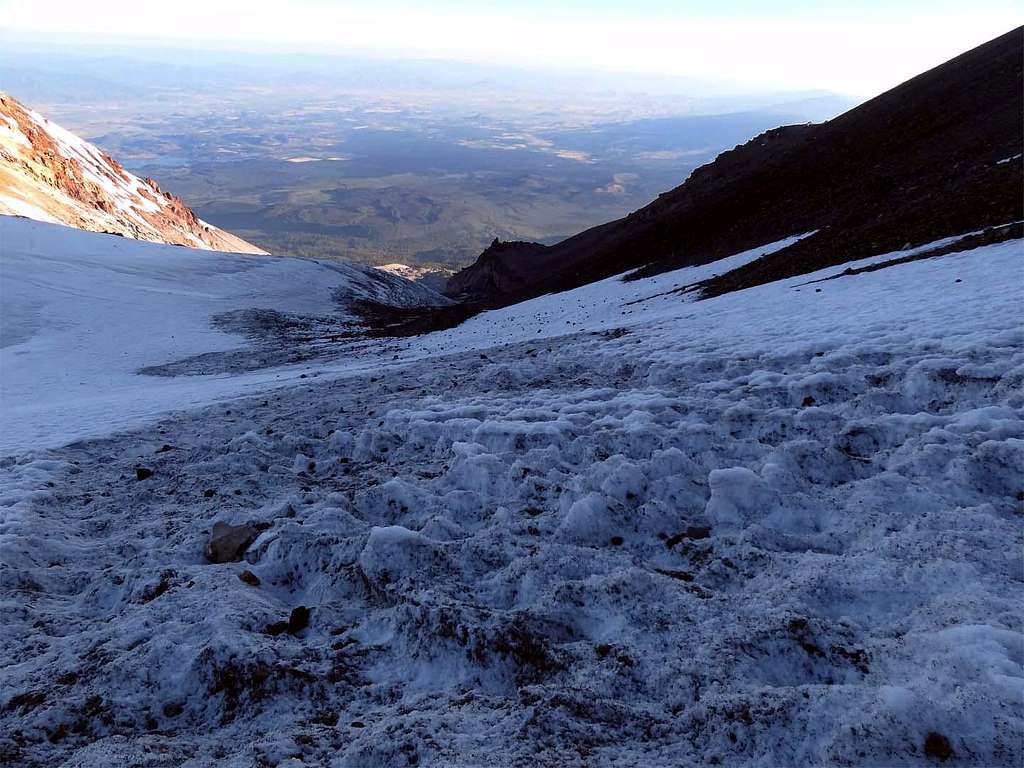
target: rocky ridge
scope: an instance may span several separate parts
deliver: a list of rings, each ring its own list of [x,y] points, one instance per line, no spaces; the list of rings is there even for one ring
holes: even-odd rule
[[[22,216],[36,220],[149,241],[224,252],[266,253],[261,249],[200,219],[180,198],[161,189],[154,179],[137,177],[124,169],[114,158],[0,91],[0,214]]]

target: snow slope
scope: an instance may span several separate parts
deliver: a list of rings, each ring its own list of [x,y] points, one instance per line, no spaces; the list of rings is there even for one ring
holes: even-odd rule
[[[290,375],[279,371],[251,376],[227,376],[178,379],[140,375],[140,370],[194,356],[220,352],[255,356],[254,349],[240,333],[248,330],[245,313],[265,312],[250,322],[282,323],[290,317],[330,317],[329,328],[335,334],[354,330],[354,318],[344,307],[351,298],[373,298],[400,305],[446,301],[427,289],[365,267],[305,260],[228,254],[151,244],[18,219],[0,217],[0,410],[4,423],[0,451],[57,444],[87,435],[103,434],[165,410],[201,403]],[[218,328],[213,319],[226,316]]]
[[[1021,324],[1022,242],[1014,241],[809,285],[845,266],[704,301],[664,292],[705,278],[710,265],[628,284],[607,281],[476,317],[457,329],[401,342],[354,362],[317,356],[303,364],[311,380],[152,420],[130,433],[7,457],[0,465],[0,659],[0,756],[20,765],[277,766],[662,766],[931,765],[1016,766],[1022,761],[1024,666],[1021,478],[1024,474],[1024,331]],[[240,563],[205,563],[202,546],[216,521],[253,523],[261,532]],[[280,628],[300,605],[311,609],[309,627]]]

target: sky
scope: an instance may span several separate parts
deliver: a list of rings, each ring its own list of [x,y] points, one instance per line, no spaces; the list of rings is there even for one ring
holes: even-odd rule
[[[838,2],[795,0],[473,0],[86,0],[0,0],[0,27],[8,36],[46,40],[107,43],[138,42],[228,50],[330,52],[388,57],[422,57],[547,69],[584,69],[684,76],[747,84],[757,88],[826,89],[856,96],[872,96],[1024,22],[1024,4],[1017,0],[928,0],[845,0]]]

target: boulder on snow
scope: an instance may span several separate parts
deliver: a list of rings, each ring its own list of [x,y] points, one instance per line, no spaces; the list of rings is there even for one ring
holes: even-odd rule
[[[295,636],[309,625],[310,617],[310,609],[304,606],[298,606],[292,610],[288,622],[288,632]]]
[[[953,755],[953,750],[947,737],[937,732],[932,731],[928,733],[924,743],[924,751],[927,756],[936,758],[941,761],[944,761]]]
[[[280,635],[287,631],[289,625],[288,621],[282,621],[273,622],[265,627],[265,633],[275,637]]]
[[[276,637],[286,632],[292,635],[297,635],[309,625],[310,617],[310,609],[305,606],[298,606],[291,611],[288,621],[278,621],[267,625],[263,631],[267,634]]]
[[[246,549],[256,537],[258,533],[257,529],[250,524],[232,525],[221,521],[214,524],[210,538],[205,547],[205,556],[211,563],[224,563],[240,560]]]

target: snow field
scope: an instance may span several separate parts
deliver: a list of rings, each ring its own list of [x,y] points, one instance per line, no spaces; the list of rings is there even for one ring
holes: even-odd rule
[[[299,259],[217,253],[148,243],[0,216],[0,412],[5,424],[0,433],[0,453],[50,446],[147,422],[160,413],[275,385],[283,371],[262,371],[250,375],[165,378],[139,374],[139,370],[201,355],[231,354],[245,349],[245,357],[257,357],[252,328],[228,329],[215,323],[217,317],[266,314],[272,319],[315,318],[330,322],[334,334],[359,328],[355,318],[339,298],[369,298],[401,305],[444,300],[431,291],[367,267]],[[298,370],[283,378],[299,378]]]
[[[434,343],[455,350],[381,374],[337,378],[166,417],[142,430],[5,459],[2,465],[0,607],[8,634],[0,638],[3,754],[26,765],[150,760],[165,765],[706,765],[922,765],[927,734],[947,736],[958,765],[1019,764],[1024,663],[1021,483],[1024,471],[1024,334],[1019,323],[1020,242],[899,266],[796,290],[807,278],[695,303],[632,324],[522,340],[493,331],[549,311],[558,296],[482,316],[453,331],[412,341],[412,352]],[[241,563],[210,565],[201,554],[214,521],[251,522],[262,530]],[[310,627],[295,634],[266,631],[298,605],[312,608]],[[134,479],[140,464],[155,471],[147,481]],[[259,577],[258,587],[240,581],[243,569]]]

